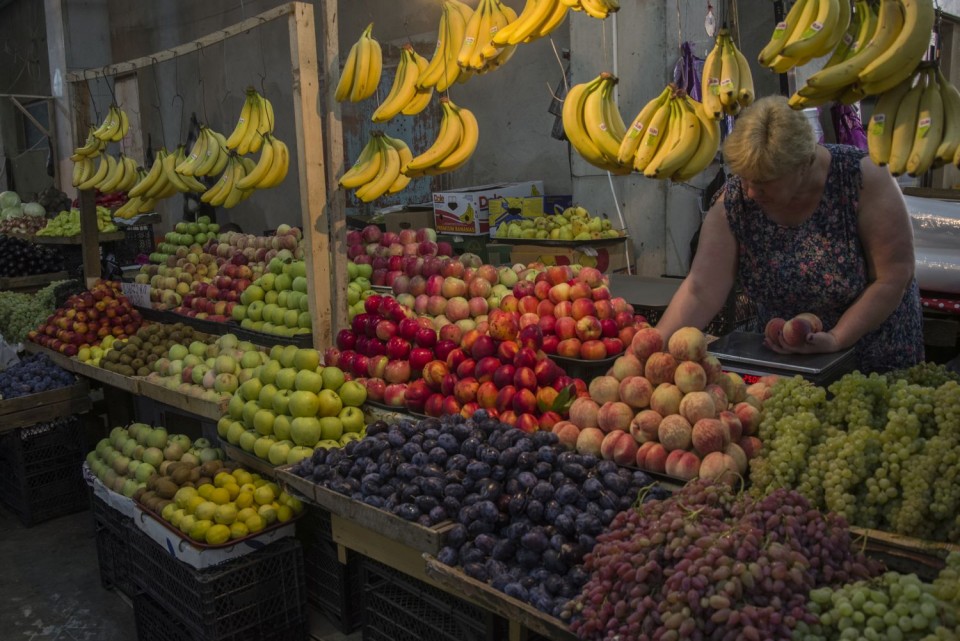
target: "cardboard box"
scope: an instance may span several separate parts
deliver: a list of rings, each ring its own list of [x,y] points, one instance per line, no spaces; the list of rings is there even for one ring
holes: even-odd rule
[[[385,231],[397,233],[403,230],[408,229],[417,230],[423,228],[434,228],[435,224],[434,211],[429,205],[421,207],[411,207],[395,212],[385,214],[383,218],[384,219]]]
[[[623,273],[627,272],[626,243],[610,247],[589,248],[587,245],[567,248],[548,247],[535,245],[515,245],[511,254],[511,263],[517,263],[528,264],[534,262],[541,262],[547,265],[563,265],[578,264],[595,267],[604,273]]]
[[[525,182],[493,184],[452,190],[433,194],[435,223],[437,232],[464,235],[489,235],[489,202],[496,199],[515,197],[540,197],[543,191],[543,181],[528,181]]]
[[[491,237],[495,237],[497,227],[501,224],[526,219],[532,219],[547,215],[559,214],[568,207],[572,205],[572,195],[557,195],[552,196],[517,198],[505,198],[489,201],[489,233]]]

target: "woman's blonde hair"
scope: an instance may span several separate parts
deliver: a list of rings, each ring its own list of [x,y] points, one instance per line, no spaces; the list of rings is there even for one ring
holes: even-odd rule
[[[727,138],[723,146],[724,159],[733,173],[754,181],[763,182],[778,178],[811,163],[815,155],[817,144],[812,127],[804,114],[789,107],[787,99],[781,96],[772,96],[759,99],[739,115],[732,132]]]

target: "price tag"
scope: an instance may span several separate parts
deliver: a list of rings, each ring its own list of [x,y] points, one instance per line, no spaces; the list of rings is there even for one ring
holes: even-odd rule
[[[598,252],[594,247],[586,246],[582,246],[577,248],[583,254],[590,257],[594,257],[598,256]]]
[[[148,308],[151,306],[150,295],[150,285],[139,283],[122,283],[121,288],[122,292],[134,306]]]

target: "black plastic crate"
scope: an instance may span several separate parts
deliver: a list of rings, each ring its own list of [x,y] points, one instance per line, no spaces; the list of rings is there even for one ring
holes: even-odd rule
[[[46,471],[49,467],[49,463],[68,459],[82,462],[85,450],[83,442],[83,427],[79,417],[68,418],[16,429],[0,434],[0,460],[15,469],[22,469],[24,475],[29,476]]]
[[[306,641],[308,637],[308,624],[301,611],[280,612],[256,625],[229,636],[221,637],[205,637],[194,628],[180,621],[176,615],[167,611],[157,602],[146,595],[142,594],[134,598],[134,612],[138,641]]]
[[[172,557],[160,546],[135,527],[131,527],[131,562],[136,589],[151,597],[165,611],[176,614],[184,624],[194,628],[202,639],[232,639],[254,641],[260,638],[250,631],[279,626],[277,622],[265,625],[280,613],[286,618],[306,621],[306,593],[301,545],[293,538],[283,539],[245,556],[205,570],[198,570]]]
[[[6,508],[13,512],[26,527],[57,517],[87,509],[89,502],[87,487],[82,477],[81,462],[73,457],[67,457],[46,462],[42,471],[33,471],[28,475],[23,467],[10,466],[6,461],[0,461],[0,500]]]
[[[363,566],[365,583],[364,592],[365,613],[362,637],[364,641],[497,641],[497,618],[486,610],[369,559],[364,559]]]
[[[307,598],[310,603],[324,612],[328,619],[345,635],[361,626],[363,611],[363,586],[360,563],[360,556],[347,550],[347,564],[341,563],[338,556],[338,548],[332,537],[330,514],[327,510],[307,506],[297,525],[297,536],[303,547],[304,562],[306,573]]]
[[[133,578],[131,562],[130,537],[130,530],[133,526],[132,519],[112,508],[91,491],[91,510],[94,522],[96,544],[101,583],[105,589],[118,589],[129,597],[133,597],[137,591]]]

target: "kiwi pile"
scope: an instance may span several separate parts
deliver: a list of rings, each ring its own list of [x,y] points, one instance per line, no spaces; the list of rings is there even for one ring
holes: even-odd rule
[[[213,484],[213,480],[217,473],[223,471],[232,472],[236,466],[218,459],[204,463],[166,461],[160,465],[159,473],[151,475],[144,488],[138,489],[133,498],[141,503],[156,514],[160,514],[165,506],[171,502],[179,489],[183,487],[192,487],[196,488],[204,484]]]
[[[198,331],[184,323],[168,324],[152,323],[141,327],[134,336],[114,343],[111,350],[105,353],[100,362],[100,367],[125,376],[148,376],[153,370],[152,363],[168,354],[170,347],[176,344],[188,344],[194,341],[209,343],[215,340],[214,336]]]

